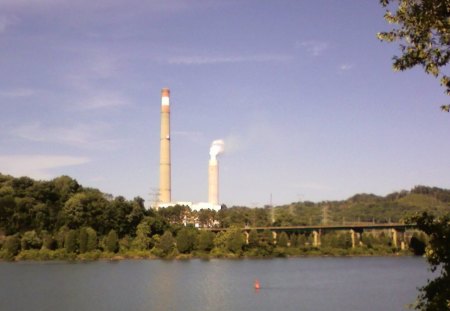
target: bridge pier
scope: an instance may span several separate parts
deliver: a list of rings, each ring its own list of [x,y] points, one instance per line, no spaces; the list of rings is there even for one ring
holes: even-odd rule
[[[400,244],[400,248],[402,251],[407,249],[406,244],[405,242],[406,240],[406,235],[404,230],[399,230],[397,231],[399,235]]]
[[[272,231],[273,244],[276,245],[277,243],[277,233],[274,231]]]
[[[245,239],[245,244],[248,245],[249,243],[249,232],[248,231],[244,231]]]
[[[355,248],[356,246],[356,239],[357,239],[355,230],[351,229],[350,230],[351,238],[352,248]]]
[[[314,230],[313,232],[312,230],[313,236],[313,247],[319,247],[321,245],[320,236],[320,231],[318,231]]]
[[[393,248],[398,248],[398,241],[397,230],[395,229],[391,229],[392,240],[392,244]]]

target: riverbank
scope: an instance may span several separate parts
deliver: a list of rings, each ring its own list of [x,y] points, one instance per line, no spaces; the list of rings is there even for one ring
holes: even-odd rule
[[[260,259],[283,258],[310,257],[368,257],[372,256],[376,257],[383,256],[414,256],[413,252],[408,250],[402,251],[385,247],[375,248],[355,248],[351,249],[317,248],[300,249],[296,248],[279,248],[275,247],[270,254],[257,249],[251,249],[247,251],[236,253],[226,252],[220,249],[214,249],[210,252],[194,252],[186,254],[180,253],[176,251],[166,255],[156,254],[154,250],[132,250],[116,253],[97,250],[80,254],[73,253],[69,253],[63,249],[53,250],[42,249],[38,250],[26,250],[19,252],[16,256],[12,256],[0,251],[0,261],[84,261],[107,260],[124,260],[147,259],[167,259],[176,260],[199,259]]]

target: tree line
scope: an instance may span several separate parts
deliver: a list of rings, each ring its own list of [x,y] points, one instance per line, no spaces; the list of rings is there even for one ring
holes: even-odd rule
[[[388,253],[394,251],[388,237],[381,235],[363,234],[363,248],[351,249],[347,233],[330,233],[323,236],[320,250],[314,247],[309,234],[279,234],[275,240],[270,231],[251,231],[246,237],[239,228],[323,223],[323,212],[326,205],[330,219],[339,219],[343,213],[349,219],[371,214],[374,221],[386,221],[386,209],[395,221],[396,209],[402,214],[406,208],[416,211],[423,207],[424,198],[440,201],[439,213],[449,208],[450,191],[437,188],[417,187],[408,192],[392,194],[383,198],[371,195],[358,195],[341,202],[296,202],[285,206],[258,208],[239,206],[226,208],[216,211],[208,209],[193,212],[186,206],[177,205],[157,210],[144,208],[144,199],[138,197],[128,201],[123,196],[113,197],[95,189],[83,187],[73,178],[62,176],[49,181],[37,181],[27,177],[16,178],[0,174],[0,256],[5,259],[24,259],[37,257],[44,259],[97,258],[117,254],[129,257],[212,256],[283,256],[320,253],[327,254],[341,254],[358,252],[375,253]],[[216,234],[195,227],[222,227],[230,230]],[[426,239],[423,235],[416,238],[421,246]]]

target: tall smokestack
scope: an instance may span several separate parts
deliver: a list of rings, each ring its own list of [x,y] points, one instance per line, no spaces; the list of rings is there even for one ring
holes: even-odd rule
[[[170,144],[170,90],[167,88],[163,88],[161,91],[161,121],[160,144],[160,170],[159,203],[171,203],[171,167]]]
[[[210,149],[210,157],[208,169],[208,203],[212,205],[219,205],[219,170],[217,158],[218,155],[223,152],[224,148],[224,144],[223,140],[216,140],[212,142]]]

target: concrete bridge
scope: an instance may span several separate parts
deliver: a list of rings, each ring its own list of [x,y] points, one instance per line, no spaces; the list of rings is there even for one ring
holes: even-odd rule
[[[406,249],[407,241],[406,231],[409,230],[415,229],[416,225],[414,224],[390,223],[383,223],[379,224],[369,223],[344,223],[346,224],[326,225],[294,226],[287,226],[281,227],[277,226],[251,227],[248,226],[240,228],[246,236],[248,243],[248,236],[250,231],[254,230],[258,232],[267,231],[271,231],[274,239],[276,241],[277,234],[283,232],[290,234],[295,233],[312,234],[313,238],[312,246],[318,247],[322,244],[320,240],[322,234],[328,231],[345,231],[350,232],[353,248],[361,243],[361,234],[365,231],[387,231],[392,239],[392,246],[403,250]],[[219,232],[228,230],[228,228],[202,228],[200,229],[214,232]]]

